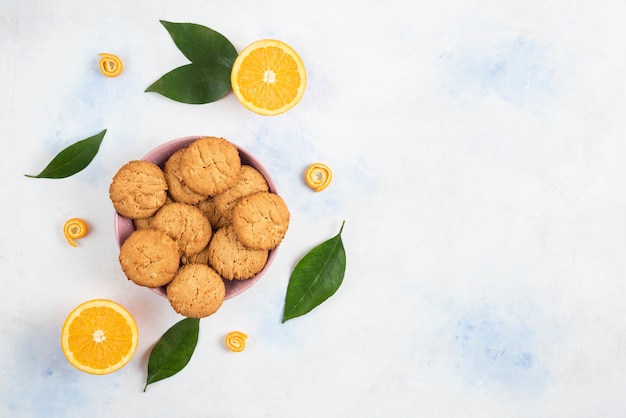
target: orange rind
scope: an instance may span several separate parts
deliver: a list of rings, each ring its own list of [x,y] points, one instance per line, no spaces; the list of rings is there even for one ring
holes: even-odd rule
[[[231,351],[236,352],[240,352],[244,350],[246,345],[246,340],[247,336],[245,333],[238,331],[232,331],[227,334],[225,338],[225,344],[227,348]]]
[[[307,185],[311,188],[317,192],[319,192],[323,190],[329,186],[332,180],[332,172],[330,168],[326,164],[320,163],[315,163],[310,165],[307,169],[305,173],[305,180]]]
[[[82,238],[86,236],[89,229],[87,223],[83,220],[79,218],[70,218],[64,225],[63,231],[66,239],[71,246],[78,247],[74,240]]]
[[[100,53],[99,69],[103,75],[113,78],[118,76],[122,73],[123,69],[123,64],[120,58],[114,54],[106,53]]]

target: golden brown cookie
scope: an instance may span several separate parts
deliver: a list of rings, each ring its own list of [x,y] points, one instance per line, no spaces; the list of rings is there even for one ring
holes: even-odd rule
[[[113,178],[109,188],[109,195],[115,209],[122,216],[134,219],[150,217],[165,203],[167,196],[167,183],[162,170],[155,164],[147,161],[135,160],[127,163],[120,168]]]
[[[223,303],[225,295],[225,286],[223,281],[219,274],[213,269],[207,265],[201,264],[188,264],[181,267],[171,282],[167,285],[166,290],[168,299],[173,309],[181,315],[192,318],[200,318],[208,316],[216,312]]]
[[[213,197],[210,197],[196,205],[204,214],[207,218],[212,226],[213,230],[216,230],[231,223],[232,214],[225,214],[218,211],[216,207],[215,202]]]
[[[180,166],[180,159],[187,148],[184,148],[177,151],[169,157],[164,166],[163,170],[168,186],[168,194],[174,201],[189,204],[196,204],[206,199],[207,195],[197,193],[190,189],[184,182],[181,175]]]
[[[163,206],[154,216],[151,222],[151,227],[158,229],[167,233],[177,244],[181,254],[188,256],[198,253],[206,247],[212,235],[212,229],[209,222],[200,209],[195,206],[187,204],[174,202]]]
[[[213,197],[216,209],[226,220],[232,220],[232,209],[237,200],[242,197],[261,191],[268,191],[269,187],[267,182],[263,175],[256,169],[248,165],[242,165],[239,175],[235,184],[225,191]]]
[[[141,218],[133,219],[133,224],[135,229],[145,229],[150,228],[150,224],[152,219],[152,217],[147,217],[149,218]]]
[[[155,229],[143,229],[135,231],[125,240],[120,249],[119,261],[123,271],[130,280],[139,285],[153,288],[162,286],[171,281],[179,268],[180,260],[178,248],[176,242],[165,233]]]
[[[196,140],[190,144],[181,156],[180,165],[181,176],[185,184],[196,193],[212,196],[223,192],[235,183],[241,167],[241,160],[237,148],[224,138],[210,137],[204,137]]]
[[[208,265],[209,246],[207,245],[203,250],[198,253],[189,256],[183,255],[181,257],[181,264],[204,264]],[[213,236],[214,238],[214,233]]]
[[[263,269],[267,261],[269,252],[268,250],[257,250],[246,247],[239,241],[234,231],[233,227],[230,225],[216,231],[209,245],[209,264],[224,278],[228,280],[243,280],[248,279],[254,276]]]
[[[290,213],[286,204],[282,198],[276,194],[271,192],[258,192],[251,195],[243,197],[236,202],[233,208],[232,215],[232,224],[235,232],[241,243],[247,247],[255,249],[272,249],[279,245],[285,235],[289,225]]]
[[[151,217],[133,219],[133,224],[135,229],[141,229],[150,228],[151,226],[151,222],[154,216],[149,216]],[[168,196],[166,200],[164,205],[170,204],[175,202]]]

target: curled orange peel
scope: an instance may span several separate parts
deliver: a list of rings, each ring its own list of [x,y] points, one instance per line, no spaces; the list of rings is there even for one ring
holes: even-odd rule
[[[70,245],[74,247],[78,247],[74,240],[82,238],[86,236],[88,232],[88,227],[87,223],[83,220],[79,218],[70,218],[64,225],[63,231],[65,237]]]
[[[307,169],[305,173],[305,180],[308,186],[317,192],[324,190],[330,184],[332,180],[332,172],[330,168],[326,165],[322,163],[315,163],[310,165]]]
[[[227,334],[225,338],[225,343],[227,348],[231,351],[236,352],[240,352],[244,350],[246,344],[245,341],[247,337],[245,333],[238,331],[232,331]]]
[[[105,76],[110,77],[117,77],[122,73],[123,69],[123,64],[120,58],[114,54],[104,53],[100,53],[99,69]]]

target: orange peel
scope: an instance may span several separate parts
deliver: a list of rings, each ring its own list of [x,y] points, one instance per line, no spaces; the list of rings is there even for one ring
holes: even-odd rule
[[[240,352],[244,350],[246,343],[245,341],[247,337],[245,333],[238,331],[232,331],[227,334],[225,338],[225,343],[227,348],[231,351],[236,352]]]
[[[321,191],[328,187],[332,180],[332,172],[330,168],[326,164],[320,163],[315,163],[310,165],[307,169],[305,173],[305,180],[308,186],[317,192]]]
[[[82,238],[86,236],[89,230],[87,223],[83,220],[79,218],[70,218],[64,225],[63,231],[66,239],[71,246],[78,247],[74,240]]]
[[[105,76],[113,78],[118,76],[122,73],[123,69],[123,64],[120,58],[114,54],[106,53],[100,53],[99,69]]]

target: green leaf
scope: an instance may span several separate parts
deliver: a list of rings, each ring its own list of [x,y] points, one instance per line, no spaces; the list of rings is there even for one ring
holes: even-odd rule
[[[334,294],[342,284],[346,266],[346,257],[341,235],[345,220],[338,234],[332,238],[318,245],[308,252],[297,264],[292,273],[288,285],[282,323],[310,312]]]
[[[37,175],[30,175],[26,174],[27,177],[36,178],[51,178],[56,179],[68,177],[79,172],[88,166],[98,152],[101,143],[106,133],[106,128],[100,133],[75,143],[69,146],[57,154],[45,168],[42,172]]]
[[[144,388],[144,392],[149,384],[165,379],[174,375],[183,369],[188,363],[192,356],[198,341],[199,327],[200,320],[197,318],[185,318],[177,323],[167,330],[151,351],[148,363],[148,370],[146,383]]]
[[[176,101],[191,104],[203,104],[213,102],[225,96],[232,89],[230,79],[233,64],[238,55],[237,51],[230,41],[219,33],[207,27],[191,23],[174,23],[161,20],[160,21],[167,30],[178,48],[192,63],[174,69],[167,73],[147,88],[144,92],[155,92]]]
[[[156,92],[175,101],[191,104],[202,104],[212,102],[221,98],[231,90],[230,77],[230,70],[212,63],[193,64],[193,63],[179,67],[167,73],[146,89],[146,92]]]
[[[166,28],[179,50],[193,63],[202,63],[204,62],[215,63],[227,68],[232,68],[233,63],[238,54],[236,49],[228,39],[218,32],[204,26],[192,23],[176,23],[160,20],[161,24]]]

